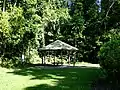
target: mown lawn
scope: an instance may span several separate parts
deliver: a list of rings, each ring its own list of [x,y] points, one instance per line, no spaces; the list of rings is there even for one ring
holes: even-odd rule
[[[92,90],[91,87],[91,83],[95,80],[100,76],[100,69],[98,68],[94,68],[82,67],[80,68],[72,68],[50,69],[31,68],[27,68],[16,70],[10,69],[0,68],[0,90]]]

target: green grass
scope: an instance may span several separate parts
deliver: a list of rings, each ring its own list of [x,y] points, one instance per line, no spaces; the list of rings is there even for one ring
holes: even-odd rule
[[[0,90],[91,90],[91,83],[99,77],[100,69],[98,68],[91,68],[85,67],[83,68],[72,68],[54,69],[48,69],[28,68],[16,70],[10,69],[0,68]]]

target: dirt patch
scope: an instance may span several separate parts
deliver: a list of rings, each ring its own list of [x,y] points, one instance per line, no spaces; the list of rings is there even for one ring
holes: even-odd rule
[[[38,64],[32,64],[28,66],[31,68],[42,68],[47,69],[60,68],[87,68],[91,67],[100,68],[99,64],[81,64],[73,66],[74,65],[57,65],[45,64],[46,65]]]
[[[37,64],[32,64],[32,66],[31,64],[29,68],[38,68],[51,69],[56,68],[54,69],[61,68],[87,68],[91,67],[89,68],[94,67],[92,68],[96,67],[94,68],[100,68],[100,66],[98,65],[93,64],[92,66],[92,64],[88,65],[90,64],[82,65],[83,64],[74,66],[70,65],[53,65],[45,64],[47,65]]]

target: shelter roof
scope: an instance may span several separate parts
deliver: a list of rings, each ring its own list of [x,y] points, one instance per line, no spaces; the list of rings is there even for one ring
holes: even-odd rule
[[[77,48],[72,46],[59,40],[57,40],[52,43],[44,47],[39,49],[40,50],[75,50],[75,51],[79,49]]]

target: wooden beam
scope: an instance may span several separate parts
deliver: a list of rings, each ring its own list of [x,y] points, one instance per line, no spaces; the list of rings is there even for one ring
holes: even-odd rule
[[[70,51],[68,51],[68,63],[70,66]]]
[[[61,66],[63,62],[62,50],[61,51]]]
[[[72,53],[74,54],[73,66],[75,66],[76,60],[76,52]]]
[[[44,53],[42,53],[42,66],[44,62]]]
[[[43,57],[42,64],[46,65],[45,64],[45,52],[43,50]]]
[[[44,52],[44,64],[46,64],[46,52]]]
[[[50,62],[50,58],[51,60],[50,55],[50,51],[48,51],[48,55],[49,57],[48,62]]]
[[[56,52],[54,50],[54,64],[55,66],[56,56]]]

